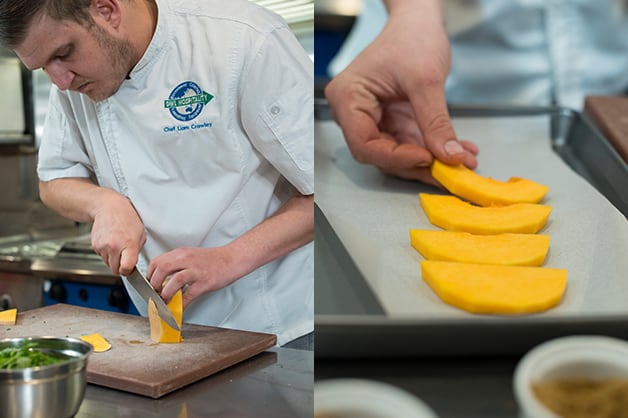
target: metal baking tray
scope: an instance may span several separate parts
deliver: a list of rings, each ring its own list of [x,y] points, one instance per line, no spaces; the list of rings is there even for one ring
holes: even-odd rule
[[[502,318],[498,317],[471,316],[463,321],[455,318],[401,318],[388,316],[321,209],[317,205],[315,213],[315,313],[316,357],[320,359],[331,358],[426,357],[519,355],[543,341],[560,336],[578,334],[601,334],[627,339],[628,335],[628,315],[565,315],[558,317],[527,316]],[[460,106],[450,108],[451,117],[459,118],[541,115],[549,115],[552,150],[570,167],[603,194],[624,216],[628,216],[628,167],[603,136],[583,114],[569,109],[554,107],[519,107],[501,108]],[[329,120],[330,113],[324,100],[318,99],[315,105],[316,120]]]

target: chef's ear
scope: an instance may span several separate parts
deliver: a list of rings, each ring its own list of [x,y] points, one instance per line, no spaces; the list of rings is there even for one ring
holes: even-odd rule
[[[115,29],[119,27],[121,19],[121,12],[120,5],[118,0],[92,0],[91,13],[93,18],[97,21],[102,21],[108,24]]]

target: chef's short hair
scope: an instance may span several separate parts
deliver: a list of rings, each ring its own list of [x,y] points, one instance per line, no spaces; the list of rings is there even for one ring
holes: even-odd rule
[[[19,47],[24,40],[31,24],[35,18],[44,14],[56,20],[71,20],[83,25],[90,26],[95,23],[90,14],[90,7],[93,0],[0,0],[0,44],[10,49],[15,49]]]

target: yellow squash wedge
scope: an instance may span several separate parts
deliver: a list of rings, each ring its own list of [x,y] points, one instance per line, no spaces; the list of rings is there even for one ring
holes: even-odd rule
[[[546,186],[525,178],[512,177],[507,181],[501,181],[491,178],[482,176],[462,165],[453,166],[434,159],[431,169],[432,176],[442,184],[448,191],[457,196],[481,206],[501,206],[519,203],[537,203],[541,201],[550,189]]]
[[[443,302],[472,313],[491,314],[525,314],[543,311],[553,307],[559,303],[565,291],[567,283],[567,271],[563,269],[537,267],[488,265],[435,261],[421,261],[422,279],[430,286]]]
[[[479,235],[456,231],[428,230],[411,229],[410,234],[411,245],[428,260],[451,261],[469,263],[488,264],[542,266],[549,248],[550,240],[549,235],[531,234],[514,234],[510,233],[491,235]]]
[[[440,195],[421,193],[419,196],[421,204],[430,222],[434,225],[447,230],[463,231],[475,234],[528,233],[536,233],[547,223],[552,207],[546,205],[526,203],[521,203],[505,206],[480,207],[471,204],[451,195]]]
[[[16,307],[11,309],[5,310],[4,311],[0,311],[0,325],[15,325],[16,323],[17,311]]]
[[[164,321],[161,318],[158,313],[157,308],[153,300],[149,298],[148,309],[148,313],[150,328],[150,336],[152,341],[159,343],[178,343],[182,341],[181,332],[174,329]],[[182,301],[182,291],[178,290],[167,305],[181,329],[182,323],[183,306]]]
[[[80,339],[92,345],[95,353],[108,351],[111,347],[111,345],[103,336],[98,333],[80,336]]]

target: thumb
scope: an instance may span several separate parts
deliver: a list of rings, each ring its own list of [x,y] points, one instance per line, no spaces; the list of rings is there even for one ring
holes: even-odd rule
[[[433,154],[436,159],[452,165],[464,163],[466,152],[463,146],[458,140],[450,119],[443,88],[434,88],[421,91],[411,97],[410,99],[416,119],[422,135],[426,148]]]

